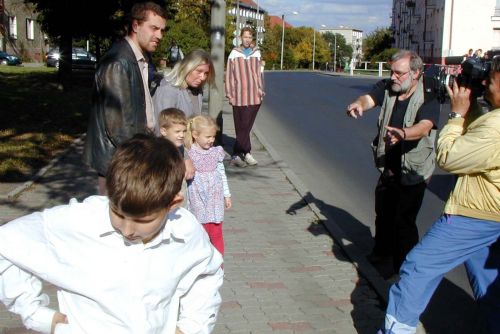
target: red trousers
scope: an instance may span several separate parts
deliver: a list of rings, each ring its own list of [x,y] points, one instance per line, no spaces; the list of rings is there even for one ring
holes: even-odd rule
[[[210,240],[213,245],[221,254],[222,255],[224,255],[224,241],[223,237],[222,226],[223,222],[219,222],[221,223],[208,223],[202,224],[208,235]]]

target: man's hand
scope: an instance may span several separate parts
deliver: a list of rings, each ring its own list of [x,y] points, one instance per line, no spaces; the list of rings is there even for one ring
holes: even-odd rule
[[[389,145],[394,145],[401,141],[405,139],[406,135],[403,129],[387,126],[386,127],[387,131],[385,139],[386,143],[391,144]]]
[[[54,333],[55,331],[56,325],[60,323],[66,324],[68,323],[66,315],[59,312],[56,312],[53,317],[52,322],[51,329],[51,333]]]
[[[471,93],[471,88],[465,86],[459,87],[455,79],[452,89],[447,84],[446,87],[447,91],[450,98],[451,107],[451,111],[461,115],[463,118],[467,114],[470,108],[472,96]]]
[[[358,117],[362,117],[364,111],[362,106],[359,102],[355,101],[347,106],[346,109],[347,115],[350,117],[357,119]]]
[[[196,171],[192,161],[191,159],[185,159],[185,178],[186,180],[190,180],[194,178],[195,172]]]

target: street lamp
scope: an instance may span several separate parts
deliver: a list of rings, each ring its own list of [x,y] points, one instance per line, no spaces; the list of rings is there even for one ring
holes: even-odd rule
[[[313,50],[312,65],[312,69],[314,72],[315,68],[315,59],[316,41],[316,32],[313,26]],[[321,23],[321,27],[326,27],[326,25],[322,24]]]
[[[336,63],[337,47],[337,37],[336,39],[337,34],[335,32],[334,35],[334,72],[336,72]]]
[[[284,69],[283,68],[283,62],[284,46],[284,42],[285,24],[285,14],[282,14],[282,33],[281,50],[281,55],[280,70]],[[294,11],[293,10],[292,14],[297,15],[298,15],[298,12]]]

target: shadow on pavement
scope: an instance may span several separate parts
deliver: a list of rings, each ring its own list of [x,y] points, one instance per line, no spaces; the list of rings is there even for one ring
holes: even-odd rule
[[[358,334],[373,334],[381,327],[383,320],[383,312],[385,309],[385,304],[377,295],[366,278],[365,278],[358,273],[358,277],[355,288],[351,292],[350,301],[353,305],[351,316],[354,326]],[[371,235],[369,229],[345,211],[327,204],[316,198],[309,192],[308,192],[304,200],[292,204],[286,213],[293,215],[298,210],[308,205],[308,203],[314,203],[321,211],[328,210],[334,213],[336,218],[347,223],[362,225],[357,227],[356,233],[367,233]],[[308,231],[315,236],[322,235],[327,235],[333,238],[324,225],[329,223],[330,217],[326,220],[322,220],[310,224]],[[347,262],[353,262],[349,258],[344,250],[333,239],[334,243],[332,250],[333,255],[337,260]],[[323,214],[324,218],[330,216]],[[337,307],[337,305],[332,305],[332,307]]]
[[[84,164],[82,160],[83,145],[77,145],[72,148],[63,156],[60,159],[50,171],[36,182],[32,187],[38,187],[37,191],[43,194],[34,197],[32,189],[28,189],[21,194],[21,197],[8,203],[12,210],[23,212],[27,211],[31,212],[62,204],[67,204],[71,198],[76,198],[80,201],[89,196],[97,194],[97,174]]]
[[[420,319],[428,333],[453,334],[487,333],[484,327],[484,323],[476,303],[472,297],[461,288],[445,278],[442,281]],[[342,209],[326,203],[309,192],[303,201],[292,204],[287,212],[291,213],[310,203],[315,205],[326,219],[321,225],[333,223],[339,226],[344,231],[350,231],[346,234],[352,244],[356,240],[366,240],[365,245],[353,244],[352,248],[371,249],[372,240],[368,241],[367,238],[372,239],[370,231],[367,227],[349,213]],[[366,305],[366,299],[364,285],[370,283],[361,276],[356,288],[351,296],[354,307],[351,315],[358,333],[366,333],[366,319],[358,318],[356,314],[366,314],[365,308],[379,305]],[[342,261],[351,261],[346,255],[349,251],[348,245],[345,253],[342,248],[334,246],[333,252],[336,258]],[[434,184],[450,183],[450,175],[438,175]],[[315,235],[319,233],[328,233],[326,229],[310,225],[309,232]],[[373,324],[368,328],[380,327],[383,319],[378,323]],[[385,268],[378,267],[379,272]],[[357,235],[352,239],[353,233]]]

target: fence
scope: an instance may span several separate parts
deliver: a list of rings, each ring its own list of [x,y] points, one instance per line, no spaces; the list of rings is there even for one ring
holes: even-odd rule
[[[362,66],[359,68],[355,68],[351,64],[349,71],[351,76],[353,76],[355,71],[358,73],[375,74],[377,74],[379,78],[380,77],[384,76],[385,72],[388,76],[390,73],[390,69],[384,69],[384,64],[388,63],[386,62],[377,62],[379,68],[375,69],[369,69],[367,65],[372,63],[367,61],[363,61],[361,62]]]

